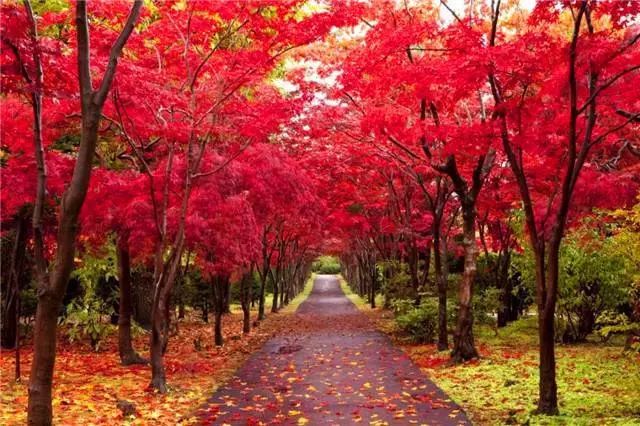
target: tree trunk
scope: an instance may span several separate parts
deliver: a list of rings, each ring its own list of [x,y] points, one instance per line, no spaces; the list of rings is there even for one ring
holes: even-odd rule
[[[52,413],[51,400],[52,389],[51,385],[55,360],[57,329],[57,318],[61,300],[48,292],[39,297],[34,332],[34,356],[31,371],[29,387],[28,423],[34,425],[52,425]]]
[[[231,313],[230,306],[231,301],[230,298],[230,286],[228,282],[226,282],[222,289],[222,297],[223,295],[222,304],[223,302],[222,309],[222,313],[225,314],[229,314]]]
[[[424,289],[427,286],[429,277],[430,270],[431,254],[432,250],[431,245],[427,245],[426,251],[424,255],[424,266],[421,278],[420,279],[420,287]]]
[[[11,349],[15,347],[16,337],[18,325],[16,314],[17,309],[18,295],[14,286],[12,277],[8,279],[10,284],[3,291],[5,300],[3,300],[1,330],[0,346],[4,349]]]
[[[512,319],[512,293],[513,289],[511,280],[509,278],[510,252],[511,251],[507,250],[499,257],[497,268],[498,268],[498,285],[501,291],[500,294],[500,307],[497,314],[497,327],[505,327]]]
[[[244,274],[241,281],[241,305],[243,312],[243,333],[247,335],[250,331],[251,326],[250,323],[250,305],[252,298],[252,294],[253,275],[252,270],[251,272]]]
[[[370,299],[370,305],[372,309],[376,309],[376,303],[375,299],[376,295],[377,280],[378,276],[377,269],[374,261],[370,271],[371,276]]]
[[[163,350],[164,344],[164,339],[162,334],[165,328],[164,307],[165,303],[164,295],[160,293],[158,303],[154,303],[154,308],[152,314],[152,323],[150,349],[150,356],[152,375],[150,387],[157,390],[159,393],[163,394],[167,392],[166,381],[166,374],[164,366]]]
[[[215,299],[214,302],[215,306],[214,325],[214,342],[216,346],[223,346],[222,323],[222,316],[224,312],[225,304],[225,287],[228,287],[227,281],[222,277],[219,276],[215,278],[213,283],[214,287],[214,295]]]
[[[209,308],[208,303],[204,302],[203,303],[201,307],[202,309],[202,320],[204,323],[208,323],[209,321],[208,315],[209,311]]]
[[[555,361],[555,308],[556,302],[559,265],[559,243],[552,242],[549,247],[548,262],[545,272],[544,257],[544,250],[536,250],[536,273],[538,304],[539,348],[539,396],[537,412],[541,414],[555,415],[559,413],[558,406]]]
[[[19,326],[20,320],[20,299],[19,294],[16,301],[15,318],[16,327],[15,342],[15,363],[14,376],[15,382],[21,382],[21,367],[20,344],[20,330]]]
[[[537,411],[542,414],[558,415],[557,391],[555,367],[554,317],[553,311],[544,308],[539,314],[539,332],[540,344],[539,355],[540,359],[539,372],[539,399]]]
[[[418,275],[418,250],[414,240],[410,247],[407,261],[409,266],[411,280],[411,284],[414,295],[414,303],[417,307],[420,303],[420,281]]]
[[[98,116],[87,120],[83,118],[81,150],[90,151],[79,154],[74,171],[72,182],[63,196],[58,233],[55,266],[50,279],[39,283],[38,298],[34,339],[34,351],[29,388],[29,408],[28,420],[30,424],[52,424],[51,391],[56,346],[58,314],[73,266],[78,228],[78,216],[88,189],[91,165],[98,131]],[[82,158],[90,160],[85,163]]]
[[[215,345],[218,346],[222,346],[223,344],[222,325],[222,312],[217,309],[215,313],[214,336]]]
[[[271,312],[273,313],[277,313],[278,311],[279,283],[279,272],[275,274],[272,273],[271,275],[273,286],[273,294]]]
[[[82,125],[80,143],[70,183],[62,197],[59,215],[56,256],[53,271],[49,277],[43,276],[38,279],[38,305],[36,315],[33,358],[29,386],[28,421],[29,425],[48,425],[52,423],[51,390],[56,351],[57,325],[57,317],[73,266],[78,230],[78,218],[88,190],[94,154],[98,136],[99,123],[103,106],[115,75],[116,65],[123,48],[132,32],[142,6],[142,0],[136,0],[121,32],[111,48],[108,64],[98,91],[93,89],[90,70],[89,30],[86,2],[81,1],[76,3],[77,51],[82,113]]]
[[[150,386],[162,393],[167,393],[166,378],[166,374],[164,366],[164,354],[168,343],[169,323],[169,319],[168,315],[171,292],[174,285],[181,256],[183,249],[184,239],[183,228],[178,231],[177,243],[172,254],[163,267],[163,271],[157,283],[153,301],[151,330],[150,355],[152,375]]]
[[[6,298],[2,313],[1,336],[1,347],[7,349],[14,348],[18,340],[17,336],[19,333],[19,315],[20,289],[20,281],[22,277],[26,250],[26,243],[28,227],[28,220],[22,211],[17,217],[16,230],[7,279],[8,283],[6,290]]]
[[[434,229],[434,237],[433,241],[434,247],[434,264],[438,294],[438,338],[437,349],[440,351],[447,350],[449,346],[448,341],[447,306],[448,272],[447,261],[446,244],[442,239],[439,230]]]
[[[454,347],[452,353],[452,360],[457,363],[478,357],[478,353],[475,347],[473,333],[472,295],[477,266],[476,263],[477,252],[478,252],[475,233],[475,211],[472,205],[463,205],[463,242],[465,250],[464,265],[464,271],[461,283],[459,289],[459,306],[457,324],[454,336]]]
[[[131,288],[130,257],[126,237],[120,237],[117,243],[118,278],[119,282],[120,297],[118,323],[118,346],[121,365],[142,364],[147,362],[136,353],[132,345],[131,328],[132,303],[131,298]]]
[[[263,274],[261,274],[260,291],[258,305],[258,321],[262,321],[265,317],[265,302],[266,280],[266,272]]]

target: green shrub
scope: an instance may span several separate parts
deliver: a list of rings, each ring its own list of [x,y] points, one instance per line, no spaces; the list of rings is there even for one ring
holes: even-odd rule
[[[341,271],[341,265],[338,259],[332,256],[321,256],[317,259],[316,259],[312,265],[312,271],[319,274],[339,274]]]
[[[101,344],[109,334],[115,330],[115,327],[103,320],[103,316],[99,313],[102,307],[97,301],[93,300],[87,305],[82,305],[83,302],[78,303],[74,302],[70,305],[63,323],[67,326],[67,336],[70,343],[88,339],[94,351],[99,351]]]
[[[385,299],[385,307],[388,308],[396,301],[409,300],[413,299],[417,296],[411,284],[411,277],[409,273],[407,264],[396,260],[390,260],[378,263],[378,267],[381,272],[381,286],[380,290]]]
[[[632,302],[631,291],[633,280],[634,266],[617,250],[615,238],[609,236],[587,219],[581,226],[571,230],[565,238],[560,252],[558,298],[556,314],[556,340],[565,343],[584,342],[590,334],[596,331],[596,320],[606,311],[625,313],[626,306]],[[523,279],[532,290],[535,288],[535,270],[534,257],[528,246],[523,255],[517,260]]]
[[[597,333],[603,341],[607,341],[612,335],[625,335],[636,334],[640,332],[640,323],[632,322],[626,314],[618,313],[614,311],[605,311],[596,319],[596,327]]]
[[[501,290],[494,287],[489,287],[476,296],[473,303],[473,308],[474,316],[478,323],[491,326],[497,334],[497,312],[500,307],[500,296]]]
[[[82,287],[82,294],[76,298],[68,305],[66,314],[60,323],[65,325],[68,339],[71,343],[88,338],[93,349],[98,351],[102,342],[115,328],[107,321],[115,314],[114,303],[118,297],[117,287],[112,285],[116,278],[116,261],[115,246],[112,241],[108,241],[104,246],[92,253],[86,253],[83,257],[82,265],[73,272],[72,277],[78,280]]]
[[[431,299],[425,299],[418,307],[414,306],[410,306],[405,302],[399,301],[393,302],[398,310],[399,314],[396,318],[396,322],[401,330],[407,334],[409,340],[415,343],[429,343],[433,342],[437,334],[438,324],[438,307],[436,302]]]

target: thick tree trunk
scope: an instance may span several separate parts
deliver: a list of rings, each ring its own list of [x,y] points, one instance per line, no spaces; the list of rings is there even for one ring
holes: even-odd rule
[[[473,328],[472,297],[477,265],[476,264],[477,252],[478,252],[475,233],[475,212],[473,206],[463,206],[463,242],[465,250],[464,267],[464,271],[461,283],[459,289],[459,306],[457,324],[454,336],[454,347],[452,353],[452,360],[457,363],[479,357],[474,343]]]
[[[172,284],[175,279],[175,273],[170,273],[173,268],[167,267],[167,276],[163,276],[157,285],[157,289],[154,295],[154,299],[152,313],[151,336],[150,343],[150,357],[152,374],[150,387],[161,393],[167,393],[166,378],[166,373],[164,365],[164,354],[168,343],[169,321],[167,314]]]
[[[52,425],[52,412],[51,401],[52,390],[51,386],[55,360],[57,329],[57,318],[61,300],[48,292],[39,297],[36,315],[36,320],[34,332],[34,356],[32,364],[29,387],[28,423],[32,425]]]
[[[51,391],[56,345],[57,322],[58,314],[73,266],[78,228],[78,215],[87,192],[91,167],[90,162],[80,164],[82,158],[78,158],[71,185],[63,196],[57,240],[55,267],[49,282],[40,282],[34,339],[34,354],[30,379],[28,419],[30,424],[48,424],[52,423]],[[98,118],[94,117],[83,123],[82,138],[87,141],[81,143],[81,150],[91,151],[79,154],[79,157],[92,159],[97,138]]]
[[[160,276],[160,278],[156,285],[153,302],[150,347],[150,357],[152,374],[150,387],[161,393],[167,393],[166,378],[166,374],[164,366],[164,354],[167,347],[169,335],[169,307],[171,292],[175,283],[178,268],[183,249],[184,239],[183,229],[179,229],[176,245],[172,254],[163,267],[164,272]]]
[[[230,306],[231,301],[230,294],[230,287],[229,283],[227,283],[223,286],[222,291],[222,297],[223,295],[222,301],[223,305],[222,306],[222,313],[225,314],[229,314],[231,313]]]
[[[217,309],[215,313],[214,334],[214,341],[216,346],[222,346],[224,342],[223,343],[222,326],[222,312],[218,310]]]
[[[536,250],[536,273],[538,304],[539,350],[539,396],[537,412],[541,414],[554,415],[559,414],[557,394],[555,351],[555,309],[556,303],[559,266],[559,238],[556,242],[552,241],[548,248],[548,254],[546,268],[544,261],[544,250]]]
[[[163,394],[167,392],[166,377],[163,354],[164,342],[163,333],[165,329],[164,304],[163,295],[158,304],[154,303],[154,308],[152,314],[152,323],[150,349],[150,359],[152,375],[150,387]]]
[[[143,364],[147,362],[136,353],[132,345],[131,328],[132,305],[131,294],[131,286],[130,257],[128,249],[128,245],[125,237],[121,237],[117,243],[118,278],[119,282],[120,297],[118,323],[118,346],[121,365]]]
[[[539,334],[540,342],[539,355],[540,359],[539,372],[539,399],[537,411],[542,414],[558,415],[557,387],[556,383],[555,360],[554,323],[554,316],[553,311],[547,308],[539,312]]]
[[[86,2],[81,1],[76,3],[76,21],[78,45],[77,52],[82,112],[82,124],[80,144],[70,183],[62,198],[59,217],[55,266],[49,278],[42,276],[38,278],[38,303],[34,339],[34,351],[29,386],[28,421],[29,425],[48,425],[52,423],[51,391],[56,349],[57,327],[57,317],[73,266],[78,230],[78,217],[87,193],[98,134],[99,121],[104,103],[114,77],[118,58],[133,29],[142,5],[142,0],[136,0],[122,31],[111,48],[108,64],[98,91],[92,88],[90,69],[89,30]],[[36,134],[36,139],[42,136]]]

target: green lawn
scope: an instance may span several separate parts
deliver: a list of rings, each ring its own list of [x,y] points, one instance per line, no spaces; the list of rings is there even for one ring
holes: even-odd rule
[[[353,291],[346,281],[342,275],[337,275],[343,292],[358,308],[365,310],[370,309],[369,302],[363,298]],[[376,306],[382,306],[384,299],[382,295],[378,294],[376,297]]]
[[[312,290],[316,274],[313,272],[306,282],[303,291],[299,294],[292,300],[290,302],[283,310],[285,312],[295,312],[301,303],[305,301],[311,292]]]
[[[448,366],[449,352],[438,352],[434,345],[400,345],[432,380],[448,393],[451,398],[465,409],[474,424],[485,425],[523,424],[538,425],[640,425],[640,354],[623,354],[622,342],[602,343],[596,340],[582,344],[557,346],[557,377],[561,415],[552,417],[533,415],[538,387],[537,329],[535,316],[530,316],[499,330],[497,337],[491,327],[481,326],[476,327],[476,342],[481,354],[481,359],[457,366]],[[347,284],[343,282],[343,289],[355,304],[370,314],[381,330],[394,336],[397,332],[390,312],[378,308],[373,312],[368,308],[366,302],[350,291]]]
[[[595,342],[576,345],[558,345],[557,350],[557,380],[561,415],[553,417],[532,415],[538,388],[538,363],[536,317],[529,317],[500,330],[497,337],[489,328],[481,327],[477,330],[477,339],[482,357],[479,361],[455,367],[441,366],[424,369],[452,398],[466,409],[475,423],[484,424],[596,425],[640,425],[640,356],[622,354],[622,345],[604,344]],[[415,357],[420,359],[419,347],[407,349],[412,352],[418,349]],[[435,356],[433,347],[426,357]]]

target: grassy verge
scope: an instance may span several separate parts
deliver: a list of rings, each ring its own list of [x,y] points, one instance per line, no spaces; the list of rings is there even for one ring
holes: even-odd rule
[[[527,317],[500,330],[497,336],[490,327],[479,326],[475,328],[481,359],[457,366],[448,366],[449,352],[438,352],[434,345],[400,345],[431,379],[467,412],[474,424],[485,425],[523,424],[544,425],[640,425],[640,355],[623,355],[621,344],[593,342],[576,345],[558,345],[557,350],[557,378],[561,416],[552,417],[533,415],[538,388],[537,326],[535,317]],[[397,328],[391,314],[381,309],[369,310],[369,314],[380,330],[397,338]],[[368,308],[365,302],[348,289],[349,293],[356,306]],[[343,290],[347,294],[348,285],[342,281]]]
[[[342,275],[338,275],[339,282],[341,287],[341,289],[348,299],[355,305],[360,309],[369,309],[368,303],[351,289],[347,282]]]
[[[368,301],[357,294],[351,288],[347,282],[342,275],[338,275],[338,277],[342,291],[358,308],[366,312],[372,310]],[[382,306],[384,299],[382,295],[376,295],[376,306]]]
[[[303,291],[299,294],[292,300],[290,302],[286,307],[282,309],[282,312],[287,313],[292,313],[296,311],[300,304],[304,302],[311,293],[316,275],[315,273],[312,273],[305,284]]]

